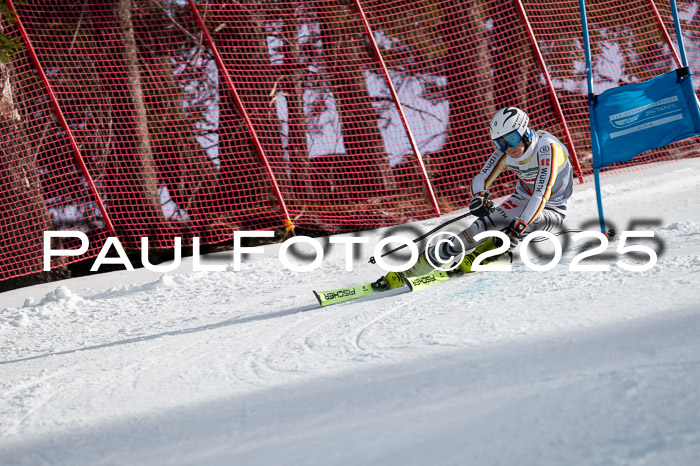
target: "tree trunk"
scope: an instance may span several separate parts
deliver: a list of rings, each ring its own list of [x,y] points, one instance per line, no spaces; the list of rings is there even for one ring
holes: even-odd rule
[[[227,10],[220,10],[211,29],[218,49],[221,54],[266,155],[271,164],[282,159],[279,123],[274,105],[269,105],[274,97],[270,95],[277,81],[271,68],[266,39],[265,22],[266,10],[257,2],[246,2],[246,5],[233,4],[227,5]],[[253,143],[252,136],[237,108],[233,97],[222,73],[220,73],[220,155],[222,176],[228,189],[221,192],[241,215],[240,220],[244,225],[265,228],[283,225],[280,209],[260,157]],[[287,178],[277,176],[277,172],[273,169],[283,194],[288,183]]]
[[[129,242],[133,246],[140,246],[140,237],[161,238],[167,242],[169,234],[175,233],[164,216],[158,191],[159,181],[149,133],[146,107],[143,94],[141,73],[134,34],[131,0],[112,0],[99,4],[90,4],[93,15],[93,33],[101,42],[104,54],[98,62],[103,76],[107,77],[103,83],[104,89],[112,99],[112,119],[115,141],[109,158],[114,162],[108,165],[105,181],[108,197],[108,208],[120,238]]]
[[[280,73],[281,80],[286,96],[288,114],[289,146],[291,173],[297,195],[299,201],[315,200],[317,195],[312,182],[312,171],[307,144],[307,133],[308,129],[304,109],[304,92],[305,74],[301,64],[301,55],[297,25],[297,10],[299,6],[299,1],[284,1],[281,6],[281,19],[283,23],[283,62]]]
[[[447,79],[447,89],[450,108],[448,136],[443,152],[445,159],[443,164],[450,171],[443,171],[435,188],[453,197],[459,197],[468,191],[472,180],[494,148],[488,137],[488,123],[496,110],[485,26],[486,14],[482,1],[465,3],[459,0],[442,0],[441,7],[445,14],[445,23],[442,29],[443,40],[449,46],[445,64],[445,72]]]
[[[365,48],[362,42],[364,30],[357,13],[351,5],[341,4],[331,8],[327,8],[322,18],[333,23],[321,23],[323,49],[327,71],[328,84],[333,94],[341,125],[346,155],[341,158],[340,174],[349,174],[356,178],[349,181],[366,192],[351,192],[353,196],[364,197],[394,195],[397,187],[389,162],[389,157],[378,124],[378,113],[373,107],[366,81],[365,70],[377,68],[377,62],[371,51]]]
[[[527,89],[528,67],[525,58],[529,56],[529,43],[526,36],[519,16],[512,1],[493,0],[489,2],[489,16],[493,22],[493,28],[490,34],[492,38],[491,63],[493,70],[493,77],[495,101],[497,109],[509,106],[524,107],[527,99]]]
[[[12,275],[21,275],[32,272],[39,272],[43,270],[43,232],[52,228],[51,220],[42,191],[36,154],[27,138],[27,133],[14,94],[14,70],[13,61],[6,64],[0,62],[0,281]]]
[[[169,56],[149,57],[152,62],[149,86],[156,87],[155,98],[149,99],[148,106],[150,132],[153,137],[152,148],[160,173],[173,201],[186,212],[190,220],[191,233],[200,237],[205,237],[212,224],[213,197],[218,183],[218,170],[214,163],[204,150],[194,133],[194,122],[189,119],[183,106],[183,92],[173,73],[172,65]],[[161,92],[165,88],[170,92]]]

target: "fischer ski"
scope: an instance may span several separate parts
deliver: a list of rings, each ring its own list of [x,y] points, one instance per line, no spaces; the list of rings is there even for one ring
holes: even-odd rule
[[[447,272],[439,270],[425,275],[410,277],[403,277],[405,283],[412,292],[415,291],[421,290],[439,282],[446,281],[456,275],[461,275],[463,272]]]
[[[397,288],[403,287],[404,285],[402,274],[395,272],[390,272],[386,275],[373,282],[368,284],[349,287],[332,290],[313,292],[318,301],[321,306],[325,306],[363,297]]]
[[[471,273],[472,264],[479,255],[493,248],[492,244],[485,243],[473,252],[464,256],[459,266],[450,271],[436,270],[426,274],[414,276],[407,276],[401,272],[391,272],[372,283],[361,285],[324,291],[312,291],[321,306],[326,306],[360,298],[371,295],[399,288],[406,287],[402,292],[410,292],[422,290],[437,283],[446,281],[453,277]],[[499,256],[485,258],[483,265],[508,259],[512,263],[512,253],[509,251]]]
[[[366,285],[362,285],[325,291],[312,291],[321,306],[325,306],[338,303],[371,295],[375,293],[375,292],[370,283]]]
[[[402,273],[392,272],[370,284],[361,285],[350,287],[324,291],[312,291],[321,306],[326,306],[360,298],[400,288],[406,288],[401,292],[407,292],[416,291],[427,287],[435,283],[449,279],[454,274],[441,271],[436,271],[425,275],[413,277],[405,277]]]

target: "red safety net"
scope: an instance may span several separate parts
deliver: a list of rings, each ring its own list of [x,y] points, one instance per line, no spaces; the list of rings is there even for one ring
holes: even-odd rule
[[[289,230],[321,232],[352,231],[404,223],[463,208],[468,200],[470,181],[493,150],[486,125],[496,109],[515,105],[529,112],[532,126],[560,136],[583,177],[591,172],[590,140],[581,26],[577,1],[341,0],[286,1],[282,0],[187,0],[36,1],[16,3],[16,18],[7,0],[0,25],[0,280],[43,270],[43,231],[82,231],[90,237],[90,248],[82,257],[54,258],[52,267],[95,256],[108,236],[117,236],[125,247],[139,249],[142,237],[149,237],[149,247],[170,248],[176,235],[189,245],[194,236],[209,244],[229,240],[234,230]],[[612,86],[644,80],[678,67],[670,44],[676,40],[669,3],[649,0],[596,2],[588,8],[596,94]],[[698,155],[698,142],[695,138],[649,152],[615,168]],[[700,13],[680,2],[690,67],[697,69]],[[493,188],[497,195],[506,194],[515,179],[504,173]],[[54,249],[78,248],[77,240],[54,240]],[[410,136],[399,113],[403,111],[410,130]],[[398,102],[386,82],[390,77]]]

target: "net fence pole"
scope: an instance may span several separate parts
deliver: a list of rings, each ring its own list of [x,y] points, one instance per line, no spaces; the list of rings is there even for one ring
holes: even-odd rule
[[[685,50],[683,37],[681,29],[680,21],[678,15],[678,11],[677,7],[676,0],[670,0],[670,2],[674,24],[678,44],[678,48],[680,53],[681,63],[683,67],[688,67],[687,57]]]
[[[193,0],[188,0],[190,8],[196,20],[213,55],[218,68],[222,75],[240,113],[243,118],[261,162],[269,179],[273,192],[280,207],[285,220],[285,229],[292,236],[294,236],[294,225],[292,221],[283,196],[259,138],[241,98],[217,48]]]
[[[27,32],[23,25],[20,17],[16,10],[12,0],[5,0],[15,19],[17,27],[24,42],[28,53],[34,65],[48,95],[50,99],[52,107],[61,126],[65,132],[76,161],[89,187],[91,193],[103,218],[105,225],[111,236],[118,238],[113,224],[94,181],[90,174],[74,135],[66,119],[53,89],[46,75]]]
[[[680,58],[671,38],[656,6],[654,0],[648,0],[650,6],[659,28],[664,39],[668,44],[670,48],[677,65],[680,69],[683,66]]]
[[[441,214],[437,199],[432,186],[430,182],[426,167],[417,143],[411,130],[409,124],[398,95],[388,71],[388,69],[377,44],[367,18],[359,0],[354,0],[354,2],[367,34],[374,53],[379,63],[403,125],[413,151],[420,168],[421,174],[436,216],[440,216]]]
[[[585,0],[579,0],[579,9],[583,36],[586,65],[586,78],[588,93],[589,118],[590,122],[591,146],[593,158],[593,169],[597,203],[601,232],[607,235],[606,230],[602,200],[602,193],[599,174],[601,167],[597,166],[596,160],[600,160],[600,147],[598,142],[594,106],[595,106],[596,96],[594,92],[593,73],[588,22],[586,9]]]
[[[571,153],[573,165],[580,182],[583,184],[584,180],[571,134],[550,75],[547,68],[545,61],[540,49],[535,35],[521,0],[514,0],[520,17],[526,28],[531,45],[538,63],[546,81],[553,105],[558,118],[563,127],[568,143],[568,147]]]

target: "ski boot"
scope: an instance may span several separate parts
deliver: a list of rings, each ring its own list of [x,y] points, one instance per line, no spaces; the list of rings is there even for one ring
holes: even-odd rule
[[[472,270],[472,265],[476,258],[476,257],[485,252],[495,249],[500,246],[496,243],[497,238],[491,237],[489,239],[480,245],[469,254],[465,255],[465,256],[458,268],[462,273],[470,273]],[[510,258],[511,263],[513,260],[513,256],[511,250],[506,253],[501,255],[489,257],[482,261],[483,266],[484,265],[495,262],[505,255],[507,254]],[[498,243],[500,243],[499,239]]]
[[[400,272],[389,272],[386,276],[382,276],[376,281],[371,284],[371,287],[376,291],[384,291],[396,288],[403,285],[403,280]]]

